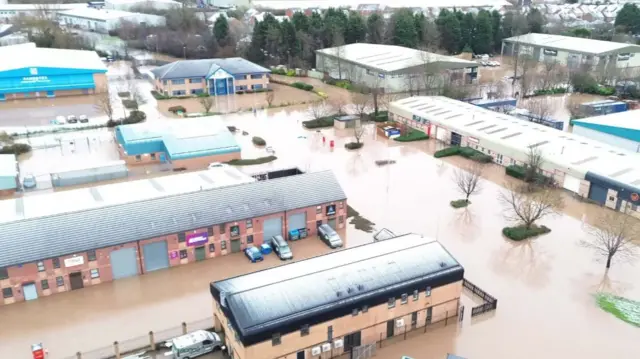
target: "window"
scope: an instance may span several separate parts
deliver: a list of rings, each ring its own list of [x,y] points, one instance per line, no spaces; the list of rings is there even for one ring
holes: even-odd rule
[[[426,287],[425,296],[428,297],[431,295],[431,287]]]
[[[178,233],[178,242],[181,243],[186,241],[185,235],[182,231],[181,233]]]
[[[96,259],[96,252],[95,250],[91,250],[87,252],[87,257],[88,261],[95,261]]]
[[[39,272],[41,272],[45,271],[45,266],[43,262],[42,261],[38,261],[40,262],[37,262],[37,268]]]
[[[230,236],[233,237],[239,236],[240,234],[239,226],[237,225],[235,225],[230,227]]]
[[[99,272],[99,270],[97,269],[91,269],[90,274],[92,279],[98,278],[100,277]]]
[[[156,155],[157,154],[154,153],[150,154],[151,161],[152,160],[156,160]]]
[[[203,94],[204,92],[204,90],[202,89],[192,89],[191,92],[191,94],[197,95],[198,94]]]
[[[56,276],[56,284],[59,288],[60,287],[64,286],[64,278],[62,276],[58,276],[57,278]]]
[[[263,78],[263,75],[262,74],[258,74],[256,75],[251,75],[251,79],[259,79]]]
[[[338,206],[341,210],[343,208],[344,204],[343,202],[338,202]]]
[[[168,81],[167,80],[163,80],[163,85],[167,85],[168,83]]]
[[[52,260],[52,264],[54,269],[60,268],[60,262],[59,258],[53,258]]]
[[[419,292],[418,290],[414,290],[413,295],[413,300],[416,301],[419,299]]]
[[[272,344],[273,346],[280,345],[281,343],[281,337],[280,333],[274,333],[272,337]]]
[[[215,253],[215,245],[214,243],[210,243],[209,246],[209,252],[213,253],[214,251]]]
[[[613,196],[609,196],[609,201],[614,201],[615,199],[615,197]]]
[[[192,78],[188,80],[190,81],[188,82],[193,83],[202,83],[202,79],[200,78]]]
[[[317,206],[316,209],[316,214],[321,214],[322,212],[322,206]]]
[[[46,290],[49,289],[49,285],[48,280],[44,279],[45,280],[41,280],[41,284],[42,290]]]
[[[343,216],[339,216],[338,219],[339,224],[343,224],[344,221]]]
[[[185,84],[185,80],[183,79],[173,79],[172,82],[172,84],[176,85]]]
[[[332,341],[333,339],[333,328],[332,326],[328,326],[328,331],[327,333],[328,337],[327,341]]]
[[[253,224],[252,223],[252,219],[248,219],[250,220],[246,220],[246,227],[247,229],[252,228]]]
[[[223,234],[225,233],[226,229],[226,224],[221,224],[220,227],[220,233]]]
[[[252,244],[254,240],[253,239],[253,235],[248,235],[247,238],[247,242],[248,244]]]
[[[396,301],[395,297],[391,297],[393,298],[389,298],[388,303],[388,308],[393,308],[395,307]]]
[[[188,256],[187,251],[186,249],[182,249],[181,251],[180,249],[179,256],[180,254],[180,259],[186,259]]]
[[[357,316],[359,312],[358,308],[356,308],[352,310],[352,316]]]
[[[213,227],[209,227],[208,226],[207,231],[208,236],[214,236],[214,231]]]
[[[364,305],[362,309],[363,314],[364,313],[368,312],[368,306],[366,305]]]
[[[186,95],[186,91],[184,90],[177,90],[172,92],[173,96],[182,96]]]
[[[140,160],[141,162],[141,156],[140,155],[136,155],[135,158],[135,160],[139,162]]]
[[[9,278],[8,273],[8,272],[7,268],[0,268],[0,280],[7,279]]]
[[[301,328],[301,336],[304,336],[309,335],[309,325],[303,325]]]
[[[407,304],[408,300],[408,296],[405,292],[403,295],[402,293],[401,300],[401,304]]]
[[[225,242],[224,240],[220,242],[221,246],[222,251],[223,250],[226,250],[226,240]]]
[[[3,298],[9,298],[13,296],[12,289],[13,288],[2,288]]]
[[[246,79],[246,75],[235,75],[234,78],[236,80],[244,80]]]

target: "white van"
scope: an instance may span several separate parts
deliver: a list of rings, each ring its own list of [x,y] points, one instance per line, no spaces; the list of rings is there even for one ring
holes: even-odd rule
[[[171,339],[170,343],[174,359],[190,359],[209,353],[222,347],[222,344],[220,338],[217,334],[203,330],[199,330],[182,336]]]

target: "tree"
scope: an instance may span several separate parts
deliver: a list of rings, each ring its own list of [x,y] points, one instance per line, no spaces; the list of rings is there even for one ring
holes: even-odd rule
[[[640,30],[640,8],[636,4],[630,3],[626,3],[618,13],[617,13],[614,24],[616,29],[623,32],[630,32],[636,35]]]
[[[457,53],[461,48],[461,33],[459,20],[456,15],[446,10],[442,10],[439,15],[437,21],[440,38],[440,43],[441,47],[451,54]]]
[[[368,16],[367,21],[367,35],[366,37],[368,42],[374,44],[380,44],[384,43],[385,26],[385,22],[383,18],[380,14],[376,12]]]
[[[526,160],[525,165],[524,181],[528,183],[536,183],[543,166],[545,162],[542,152],[538,147],[529,147],[527,152],[527,156]]]
[[[337,64],[338,74],[338,79],[343,79],[342,74],[342,59],[344,56],[345,49],[344,46],[344,37],[340,31],[336,31],[333,35],[333,42],[335,46],[335,50],[333,54],[335,58]]]
[[[357,144],[360,144],[363,137],[366,131],[366,127],[365,126],[367,122],[368,122],[366,118],[361,117],[358,121],[357,119],[356,122],[353,128],[353,135]]]
[[[308,114],[312,119],[316,120],[327,117],[328,116],[332,113],[331,109],[325,101],[318,101],[311,104],[308,109]]]
[[[213,106],[214,102],[214,100],[213,96],[203,96],[198,98],[198,101],[203,108],[205,114],[208,114]]]
[[[353,11],[349,13],[347,28],[345,34],[345,43],[348,44],[363,42],[365,41],[367,34],[367,30],[364,18],[357,12]]]
[[[108,87],[106,86],[96,92],[95,98],[95,102],[94,106],[97,110],[106,114],[109,120],[113,120],[114,110],[111,98]]]
[[[538,63],[531,55],[525,54],[515,56],[517,57],[514,66],[514,84],[516,81],[519,83],[520,95],[525,96],[529,94],[532,90],[532,86],[534,81],[537,74],[537,65]],[[520,71],[518,75],[518,70]]]
[[[536,33],[543,33],[543,26],[545,25],[546,21],[544,17],[540,11],[537,8],[533,7],[527,12],[526,19],[529,27],[527,32]]]
[[[491,20],[493,40],[494,50],[496,52],[500,52],[503,38],[504,38],[503,34],[502,23],[502,15],[496,10],[491,11]]]
[[[391,23],[393,33],[392,42],[394,45],[398,45],[410,48],[416,48],[418,44],[418,34],[416,30],[415,21],[412,12],[408,9],[400,9],[395,11],[391,17]]]
[[[530,98],[523,102],[523,107],[529,111],[532,115],[531,120],[536,123],[541,123],[546,120],[549,119],[556,109],[555,107],[555,103],[546,96],[539,96]]]
[[[297,57],[300,52],[300,45],[296,34],[296,30],[292,22],[285,19],[280,25],[281,42],[281,46],[279,48],[282,57],[287,59],[288,68],[292,66],[292,58]]]
[[[499,200],[502,204],[504,208],[504,216],[506,220],[524,226],[527,230],[532,228],[536,222],[546,217],[553,215],[558,214],[563,205],[562,197],[552,189],[547,188],[532,192],[525,192],[515,184],[507,184],[507,191],[502,191],[499,195]]]
[[[453,176],[453,180],[459,192],[465,196],[465,202],[469,204],[469,198],[472,194],[481,192],[481,177],[484,167],[481,163],[474,162],[473,164],[468,166],[464,169],[456,169]]]
[[[606,269],[610,268],[613,257],[617,255],[618,259],[627,260],[634,258],[637,254],[638,246],[632,241],[640,235],[640,230],[637,220],[626,213],[622,212],[613,211],[605,209],[597,218],[594,226],[590,226],[587,230],[589,237],[580,241],[580,244],[584,247],[593,250],[598,257],[606,258]]]
[[[303,12],[299,12],[299,11],[294,13],[292,20],[294,26],[297,31],[301,31],[307,33],[309,32],[309,19]]]
[[[474,42],[475,37],[476,33],[476,19],[473,13],[467,12],[463,17],[461,24],[460,22],[461,42],[461,46],[471,46],[475,49],[476,44]],[[486,53],[484,52],[476,52],[477,53]]]
[[[490,13],[484,10],[483,10],[478,13],[476,20],[475,27],[474,36],[471,43],[475,52],[481,54],[487,54],[492,52],[493,46],[493,38],[492,19]]]
[[[371,100],[369,96],[364,95],[360,94],[354,94],[351,100],[353,111],[359,116],[361,120],[364,119],[366,114],[369,109]]]
[[[214,36],[218,43],[222,45],[222,46],[226,45],[228,39],[229,33],[229,25],[226,16],[218,16],[214,24],[213,31]]]
[[[274,91],[269,91],[265,93],[265,99],[269,107],[271,107],[273,102],[275,98],[275,94]]]

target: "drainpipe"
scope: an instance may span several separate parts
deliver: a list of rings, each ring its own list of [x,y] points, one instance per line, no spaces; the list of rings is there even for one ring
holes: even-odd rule
[[[138,253],[138,259],[140,271],[141,276],[143,273],[144,275],[143,257],[142,251],[141,250],[140,241],[136,241]]]

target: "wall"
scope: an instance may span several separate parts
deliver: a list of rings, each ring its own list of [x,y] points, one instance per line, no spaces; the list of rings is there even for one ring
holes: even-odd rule
[[[61,96],[88,93],[93,93],[97,85],[101,92],[107,85],[106,70],[74,69],[39,67],[25,68],[0,72],[0,94],[16,94],[14,95],[7,95],[7,99],[20,98],[25,98],[25,92],[30,97],[47,97],[47,91],[52,91],[57,96]]]
[[[236,151],[238,152],[226,153],[217,155],[201,157],[193,158],[189,159],[177,160],[172,161],[173,168],[185,168],[189,170],[196,169],[206,169],[210,163],[216,162],[220,162],[222,163],[241,158],[241,151]]]
[[[616,136],[606,133],[584,127],[577,124],[573,126],[572,133],[579,135],[601,142],[605,143],[633,152],[640,152],[640,142],[633,141],[628,139]]]
[[[262,76],[258,79],[252,79],[250,74],[245,75],[234,75],[234,85],[237,91],[239,90],[238,86],[246,86],[246,89],[252,89],[252,85],[261,85],[265,88],[268,88],[269,83],[269,79],[268,74],[257,74]],[[240,80],[236,78],[238,76],[244,76],[245,78],[244,80]]]
[[[155,80],[155,86],[158,91],[164,93],[169,96],[174,96],[173,91],[185,91],[185,96],[192,96],[191,90],[203,89],[205,93],[208,93],[207,88],[207,81],[203,77],[201,83],[190,83],[187,77],[184,84],[174,84],[172,79],[162,80]],[[263,77],[259,79],[251,79],[251,74],[247,74],[245,75],[235,75],[238,76],[244,76],[244,80],[239,80],[234,77],[234,86],[236,87],[236,91],[239,91],[239,86],[246,86],[250,90],[252,85],[261,85],[265,88],[268,88],[269,78],[267,74],[259,74]],[[224,76],[231,76],[227,74]]]

